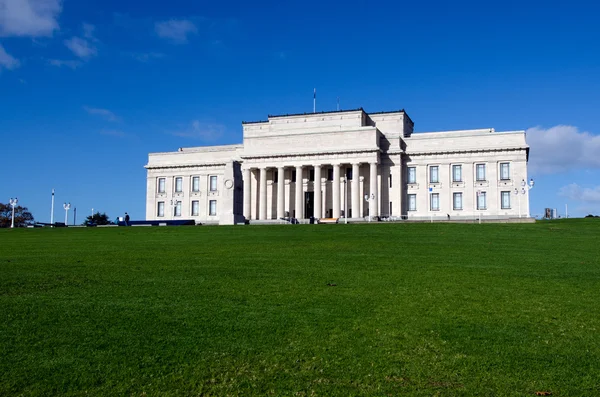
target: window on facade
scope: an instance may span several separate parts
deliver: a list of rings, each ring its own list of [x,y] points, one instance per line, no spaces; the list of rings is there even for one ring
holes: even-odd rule
[[[500,163],[500,179],[503,180],[509,180],[510,178],[510,164],[508,163]]]
[[[174,207],[174,216],[181,216],[182,203],[181,201],[177,201]]]
[[[212,216],[216,216],[217,212],[217,206],[216,208],[217,202],[216,200],[210,200],[209,203],[209,215]]]
[[[158,202],[157,209],[157,217],[164,217],[164,213],[165,203],[163,202]]]
[[[484,210],[487,208],[486,197],[486,192],[478,192],[477,201],[477,209],[480,210]]]
[[[430,183],[439,183],[439,167],[437,166],[430,166]]]
[[[476,180],[479,181],[485,181],[486,179],[486,173],[485,164],[477,164],[476,167]]]
[[[462,198],[462,192],[457,192],[453,193],[453,209],[456,210],[461,210],[463,209]]]
[[[408,194],[408,211],[415,211],[417,210],[416,199],[416,194]]]
[[[392,188],[392,174],[390,174],[389,177],[389,188]]]
[[[166,179],[164,178],[158,178],[158,193],[165,193],[166,189],[165,187],[166,181]]]
[[[511,196],[511,192],[509,191],[502,191],[501,194],[501,209],[510,209],[511,207],[511,202],[510,204]]]
[[[439,211],[440,207],[439,206],[439,193],[431,193],[430,207],[431,211]]]
[[[408,167],[408,172],[407,183],[411,184],[415,184],[416,182],[416,167]]]
[[[199,214],[199,201],[192,201],[191,215],[194,216],[198,216]]]
[[[192,191],[195,192],[199,192],[200,188],[200,178],[199,176],[196,176],[192,177]]]
[[[353,178],[352,168],[351,167],[347,167],[349,168],[346,168],[346,176],[347,180],[352,180]]]
[[[331,168],[329,169],[328,170],[328,181],[333,181],[333,169]]]
[[[210,191],[217,191],[217,176],[210,176]]]
[[[392,203],[390,200],[389,205],[389,214],[391,217],[392,213]]]
[[[315,179],[315,174],[314,169],[310,169],[312,170],[309,170],[309,179],[310,181],[314,181]]]
[[[182,192],[183,177],[176,177],[175,180],[175,192]]]
[[[462,182],[462,166],[460,165],[453,165],[452,168],[452,174],[453,182]]]

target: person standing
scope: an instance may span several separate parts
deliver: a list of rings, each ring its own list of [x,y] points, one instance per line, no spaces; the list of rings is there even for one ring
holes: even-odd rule
[[[125,226],[129,226],[130,217],[128,213],[126,212],[125,211],[125,216],[124,220],[125,222]]]

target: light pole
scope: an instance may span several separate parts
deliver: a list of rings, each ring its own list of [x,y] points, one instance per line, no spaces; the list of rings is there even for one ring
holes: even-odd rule
[[[365,201],[368,203],[375,200],[375,196],[373,192],[371,195],[365,194],[364,197]],[[368,221],[371,222],[371,215],[369,212]]]
[[[343,179],[344,187],[344,216],[345,222],[343,223],[347,224],[348,214],[348,208],[347,191],[347,187],[348,185],[347,180],[347,176],[346,176],[341,179]]]
[[[51,227],[54,223],[54,211],[55,193],[55,189],[52,189],[51,207],[51,216],[50,221]]]
[[[65,203],[64,202],[63,207],[65,210],[65,226],[69,225],[68,224],[68,212],[71,206],[71,204],[69,203]]]
[[[12,215],[11,228],[14,228],[15,208],[18,202],[18,198],[10,198],[9,204],[12,206]]]
[[[517,188],[514,189],[514,193],[516,197],[518,202],[519,212],[519,218],[521,218],[521,199],[520,195],[526,195],[528,191],[532,189],[534,187],[535,183],[533,179],[530,179],[529,183],[526,182],[525,179],[522,179],[521,184],[521,191]]]

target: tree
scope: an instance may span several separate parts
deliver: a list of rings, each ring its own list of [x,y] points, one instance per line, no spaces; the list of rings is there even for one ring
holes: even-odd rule
[[[34,218],[32,214],[28,211],[27,207],[17,206],[15,208],[15,214],[14,223],[15,227],[25,227],[34,223]],[[0,227],[6,228],[11,226],[12,216],[12,206],[9,204],[0,203]]]
[[[105,213],[101,213],[97,212],[91,216],[87,216],[86,220],[84,221],[83,225],[89,226],[94,225],[107,225],[112,223],[109,218]]]

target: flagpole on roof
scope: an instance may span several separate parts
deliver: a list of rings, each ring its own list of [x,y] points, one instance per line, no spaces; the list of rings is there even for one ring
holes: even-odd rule
[[[313,105],[313,113],[316,113],[316,88],[314,88]]]

